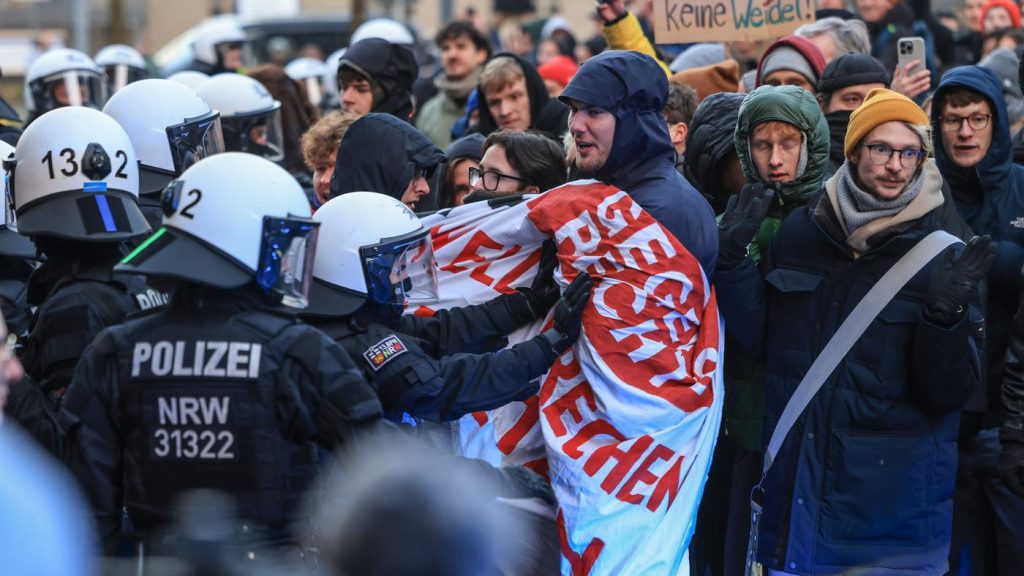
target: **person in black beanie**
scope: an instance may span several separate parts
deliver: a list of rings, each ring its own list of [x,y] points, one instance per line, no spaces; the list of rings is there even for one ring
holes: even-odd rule
[[[817,99],[829,125],[830,139],[829,166],[825,177],[829,177],[836,172],[845,160],[844,143],[851,112],[860,106],[869,91],[876,88],[888,88],[890,81],[888,73],[880,61],[869,55],[851,53],[834,58],[826,67],[817,85]]]

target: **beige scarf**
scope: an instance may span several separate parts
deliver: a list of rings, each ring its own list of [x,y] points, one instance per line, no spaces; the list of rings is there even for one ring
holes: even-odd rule
[[[942,178],[933,158],[928,158],[916,178],[922,178],[921,188],[914,198],[898,213],[878,217],[858,227],[851,233],[844,217],[839,200],[839,188],[846,172],[852,168],[848,160],[825,184],[826,193],[842,229],[846,236],[846,244],[859,255],[867,252],[869,239],[902,223],[917,220],[943,204],[944,200],[942,193]]]

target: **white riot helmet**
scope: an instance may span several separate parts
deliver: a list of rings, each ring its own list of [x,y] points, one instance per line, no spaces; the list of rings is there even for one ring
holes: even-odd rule
[[[381,38],[393,44],[409,46],[414,45],[415,39],[407,26],[392,18],[381,17],[368,20],[359,26],[352,35],[349,42],[349,47],[366,38]]]
[[[181,71],[167,77],[167,80],[177,82],[195,90],[204,82],[210,78],[210,76],[201,72],[195,71]]]
[[[310,293],[310,304],[305,313],[312,316],[339,316],[351,313],[368,301],[383,314],[393,316],[400,314],[407,300],[437,300],[437,276],[429,231],[409,208],[399,201],[383,194],[368,192],[351,192],[332,199],[319,208],[312,218],[321,224],[320,234],[322,245],[328,248],[318,253],[313,266],[313,287]]]
[[[26,128],[19,141],[13,159],[6,162],[19,233],[26,236],[46,236],[93,242],[110,242],[126,240],[149,232],[150,228],[138,207],[139,172],[134,149],[128,136],[115,120],[99,111],[81,107],[65,107],[44,114]]]
[[[225,289],[236,289],[255,281],[264,290],[279,295],[287,306],[304,307],[310,283],[318,225],[309,216],[309,205],[300,186],[286,170],[266,160],[249,154],[229,152],[212,157],[190,167],[164,190],[164,225],[124,259],[115,270],[181,279],[193,283]]]
[[[0,223],[0,255],[28,259],[35,259],[36,251],[34,243],[28,238],[17,233],[16,218],[13,208],[13,199],[10,195],[9,191],[7,170],[3,167],[5,159],[13,159],[15,148],[6,142],[0,140],[0,190],[3,194],[0,198],[4,199],[4,208],[0,215],[3,219]]]
[[[109,94],[113,95],[129,84],[147,78],[147,66],[144,58],[135,48],[122,44],[113,44],[102,49],[95,55],[95,63],[104,70],[107,78]]]
[[[24,92],[24,102],[27,110],[37,116],[54,109],[66,106],[83,106],[100,109],[106,101],[106,84],[103,71],[85,54],[77,50],[65,48],[57,48],[42,54],[33,61],[26,74]]]
[[[319,107],[324,96],[323,81],[326,69],[325,63],[316,58],[308,57],[296,58],[285,67],[285,72],[291,79],[304,85],[311,104]]]
[[[225,146],[228,151],[239,151],[258,155],[278,163],[284,159],[284,141],[280,115],[280,104],[260,82],[250,77],[234,73],[224,73],[213,76],[199,87],[198,94],[214,109],[220,112]]]
[[[325,69],[322,84],[325,92],[321,107],[324,110],[336,109],[340,107],[340,100],[337,77],[338,69],[341,61],[347,49],[343,48],[334,52],[327,57],[325,61]]]
[[[193,90],[182,84],[163,79],[147,79],[132,84],[112,97],[103,110],[122,126],[131,140],[140,164],[140,194],[159,194],[170,180],[201,159],[225,151],[219,114]]]
[[[238,48],[242,49],[246,40],[246,35],[237,22],[237,17],[233,14],[214,17],[203,22],[197,30],[193,48],[196,60],[219,69],[224,67],[224,56],[227,50]]]

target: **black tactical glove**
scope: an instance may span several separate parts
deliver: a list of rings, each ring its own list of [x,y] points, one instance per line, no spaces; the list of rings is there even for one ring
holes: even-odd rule
[[[500,467],[499,472],[501,479],[501,496],[508,498],[539,498],[550,504],[555,504],[555,497],[550,483],[542,477],[531,470],[521,466],[513,467]]]
[[[559,300],[559,288],[554,279],[554,272],[558,263],[557,256],[557,248],[554,242],[549,240],[545,242],[540,251],[540,260],[537,273],[530,287],[522,287],[517,290],[524,295],[533,315],[534,320],[544,318],[549,310]]]
[[[970,240],[958,258],[954,258],[953,251],[947,251],[932,276],[929,284],[925,309],[925,316],[931,321],[941,326],[951,326],[961,319],[978,285],[986,276],[995,256],[994,247],[989,236],[976,236]]]
[[[1003,426],[1000,431],[1000,438],[1002,449],[999,459],[999,468],[1003,482],[1008,489],[1018,496],[1024,498],[1024,431]]]
[[[582,325],[582,314],[590,298],[593,283],[589,274],[585,272],[580,272],[576,279],[568,287],[556,306],[554,318],[554,328],[542,334],[555,350],[560,353],[572,345],[579,337]]]
[[[747,257],[749,244],[754,240],[758,230],[774,199],[775,191],[759,183],[751,183],[743,186],[739,193],[730,197],[725,211],[719,223],[719,247],[718,270],[729,271],[740,266]]]

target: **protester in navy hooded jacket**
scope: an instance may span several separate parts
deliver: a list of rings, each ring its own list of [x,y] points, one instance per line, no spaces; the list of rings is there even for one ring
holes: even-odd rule
[[[1001,81],[989,70],[975,65],[955,68],[944,74],[933,99],[932,116],[936,162],[960,214],[976,235],[990,235],[996,246],[996,258],[989,273],[985,319],[985,382],[965,408],[960,429],[960,461],[955,506],[954,533],[951,572],[1007,574],[1018,573],[1024,561],[1024,498],[1011,493],[1001,480],[994,464],[999,455],[998,429],[1005,417],[1004,371],[1011,321],[1017,308],[1021,269],[1024,262],[1024,167],[1013,163],[1013,148]],[[970,125],[972,115],[987,117],[980,129]],[[957,127],[946,130],[945,121],[965,117]]]
[[[667,77],[653,58],[636,52],[606,51],[585,62],[558,99],[571,108],[569,128],[577,147],[577,166],[582,172],[624,191],[674,235],[701,264],[709,279],[713,278],[718,252],[718,234],[713,212],[708,203],[676,169],[674,163],[675,153],[662,112],[668,91]],[[609,131],[608,116],[614,117],[613,132]]]

